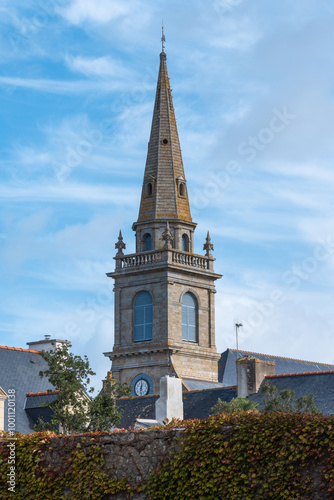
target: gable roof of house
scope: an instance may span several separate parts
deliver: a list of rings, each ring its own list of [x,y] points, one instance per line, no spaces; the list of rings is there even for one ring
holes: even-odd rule
[[[34,429],[34,421],[24,409],[26,404],[26,394],[31,392],[35,393],[40,392],[45,392],[49,389],[54,389],[45,377],[39,378],[39,372],[46,370],[48,366],[40,351],[16,348],[5,346],[0,346],[0,385],[7,394],[10,389],[14,389],[15,393],[16,425],[15,430],[21,433],[31,433]],[[5,402],[5,430],[8,429],[7,424],[8,424],[6,416],[8,415],[7,409],[8,399]]]
[[[334,369],[334,365],[296,359],[246,351],[239,350],[239,357],[250,355],[254,356],[259,359],[275,361],[275,372],[277,375],[289,373],[290,374],[297,373],[321,371],[329,371]],[[222,353],[222,354],[218,364],[218,381],[225,386],[237,385],[236,362],[238,351],[234,349],[228,349]]]
[[[334,415],[334,370],[329,371],[302,373],[284,374],[271,376],[267,376],[262,383],[259,392],[247,397],[262,406],[264,397],[265,396],[261,389],[266,382],[277,387],[278,391],[289,389],[294,391],[297,399],[304,394],[308,395],[313,394],[314,396],[314,403],[322,412],[324,414]]]
[[[211,408],[217,403],[218,398],[227,402],[236,397],[236,387],[223,388],[219,388],[207,389],[187,392],[183,392],[184,419],[206,418],[209,416]],[[121,421],[117,427],[122,428],[127,428],[136,423],[136,418],[147,419],[155,419],[155,403],[160,395],[148,395],[129,398],[123,398],[117,401],[117,407],[123,411],[123,416]]]
[[[2,387],[0,387],[0,396],[2,396],[6,398],[8,396],[4,390],[3,391]]]

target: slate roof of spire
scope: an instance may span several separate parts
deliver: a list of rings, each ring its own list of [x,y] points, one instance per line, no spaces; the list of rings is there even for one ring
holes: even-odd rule
[[[160,64],[154,109],[144,177],[139,215],[137,223],[155,220],[165,220],[172,219],[192,222],[182,158],[172,98],[166,62],[166,52],[160,52]],[[180,184],[184,185],[180,194]]]

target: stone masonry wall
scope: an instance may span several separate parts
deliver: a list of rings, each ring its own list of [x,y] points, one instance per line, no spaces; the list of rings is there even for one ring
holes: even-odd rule
[[[117,432],[98,436],[88,435],[86,441],[82,446],[82,435],[72,435],[70,447],[63,436],[53,438],[44,453],[47,464],[51,470],[60,466],[76,446],[80,441],[83,451],[88,450],[90,446],[98,445],[102,447],[105,460],[104,470],[113,478],[117,480],[127,479],[131,485],[138,486],[146,481],[149,474],[174,453],[179,448],[179,440],[175,438],[182,436],[182,430],[164,429],[154,429],[141,431]],[[115,495],[109,495],[107,500],[122,500],[128,498],[123,492]],[[133,496],[131,500],[146,500],[147,496],[142,493]]]

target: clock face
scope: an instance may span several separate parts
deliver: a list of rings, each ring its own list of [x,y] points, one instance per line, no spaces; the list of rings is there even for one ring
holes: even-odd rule
[[[147,395],[149,391],[149,387],[148,382],[144,379],[139,379],[136,383],[134,387],[134,391],[137,396],[142,396]]]

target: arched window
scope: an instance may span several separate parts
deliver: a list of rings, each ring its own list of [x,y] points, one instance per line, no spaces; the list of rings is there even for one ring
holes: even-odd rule
[[[148,251],[152,249],[152,239],[150,234],[148,233],[147,232],[144,236],[144,251]]]
[[[196,323],[197,309],[196,298],[190,293],[188,292],[183,295],[182,301],[182,340],[186,341],[195,342],[197,341],[197,327]]]
[[[152,183],[148,183],[147,186],[147,195],[150,196],[153,194],[153,187]]]
[[[189,238],[187,234],[183,234],[182,237],[182,251],[190,252],[189,251]]]
[[[153,339],[152,338],[153,308],[152,303],[152,299],[151,294],[145,291],[139,293],[136,297],[134,303],[134,341],[144,341]]]
[[[185,185],[184,183],[180,183],[179,188],[179,192],[180,196],[185,196]]]

